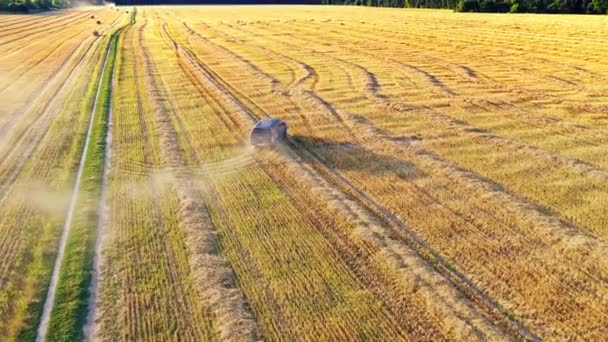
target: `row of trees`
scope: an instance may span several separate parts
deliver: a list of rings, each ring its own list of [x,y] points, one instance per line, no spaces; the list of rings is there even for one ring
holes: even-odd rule
[[[19,12],[27,13],[27,12],[48,10],[52,9],[68,7],[77,3],[96,4],[103,4],[103,0],[0,0],[0,11]]]
[[[134,5],[188,5],[211,4],[248,4],[246,5],[265,4],[320,4],[322,0],[114,0],[113,2],[117,5],[123,6]]]
[[[306,3],[310,4],[317,3],[365,6],[423,8],[447,8],[462,12],[509,12],[513,13],[520,12],[549,13],[594,13],[603,14],[608,13],[608,0],[264,0],[260,1],[250,0],[239,0],[233,1],[217,0],[115,0],[118,5],[149,4],[177,4],[222,3]],[[0,0],[0,10],[16,12],[28,12],[34,10],[43,10],[70,6],[73,0]],[[102,0],[89,0],[90,3],[98,3]]]
[[[70,5],[70,0],[0,0],[0,10],[4,11],[17,12],[27,12],[41,10],[48,10],[48,9],[65,7]]]
[[[321,0],[322,4],[332,4],[349,5],[364,6],[387,7],[405,7],[405,0]]]
[[[545,13],[571,13],[604,14],[608,13],[608,0],[459,0],[455,8],[456,11],[470,12],[509,12],[513,13],[522,12]]]
[[[321,0],[325,4],[337,4],[367,6],[394,7],[423,8],[447,8],[462,12],[509,12],[513,13],[522,12],[545,13],[589,13],[604,14],[608,13],[608,0]]]

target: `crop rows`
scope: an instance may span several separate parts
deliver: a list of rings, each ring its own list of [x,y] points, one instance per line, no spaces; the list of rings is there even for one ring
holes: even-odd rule
[[[232,322],[231,315],[248,315],[240,311],[226,313],[223,307],[234,299],[223,297],[223,289],[209,291],[208,287],[218,281],[212,278],[223,274],[222,284],[236,282],[229,272],[234,271],[240,290],[249,304],[252,314],[256,319],[258,333],[271,339],[284,338],[295,335],[347,339],[366,336],[381,339],[438,338],[484,336],[497,338],[506,334],[490,323],[445,280],[439,276],[413,251],[397,243],[384,244],[366,236],[381,231],[386,240],[392,235],[365,209],[353,202],[348,207],[336,206],[340,228],[332,227],[332,212],[321,211],[324,191],[318,191],[303,203],[294,196],[295,187],[307,187],[280,167],[285,162],[312,182],[324,179],[316,170],[294,163],[293,159],[275,155],[250,163],[245,159],[259,157],[244,146],[242,135],[256,115],[243,106],[240,98],[226,89],[204,63],[196,57],[167,20],[144,9],[137,41],[144,46],[132,48],[132,53],[141,54],[139,63],[147,72],[138,75],[136,82],[145,82],[134,88],[145,90],[151,103],[151,125],[142,114],[124,114],[141,123],[130,126],[146,132],[144,136],[158,136],[159,164],[145,157],[145,149],[156,149],[148,144],[122,152],[115,150],[121,160],[114,163],[116,174],[143,180],[151,178],[175,189],[178,204],[184,197],[193,202],[187,206],[206,212],[202,215],[180,209],[175,212],[177,222],[191,241],[198,236],[197,242],[208,247],[190,246],[190,273],[196,293],[203,299],[200,311],[221,338],[235,338],[227,332],[241,334],[241,330],[224,328]],[[143,304],[128,296],[132,285],[129,279],[144,281],[145,277],[137,273],[142,255],[127,257],[128,244],[139,241],[134,234],[128,240],[118,236],[138,227],[123,221],[110,227],[111,242],[108,265],[114,265],[125,255],[124,272],[102,284],[103,298],[108,298],[107,310],[120,307],[133,309],[105,314],[100,331],[110,331],[128,338],[151,338],[156,330],[136,320]],[[365,226],[374,224],[370,231],[347,222],[351,215],[361,216]],[[181,194],[183,183],[198,186],[201,194]],[[417,274],[412,282],[403,278],[404,267],[413,267]],[[129,200],[120,196],[109,205],[121,212],[130,206],[116,203]],[[160,285],[152,307],[165,301],[165,291]],[[327,182],[327,189],[346,201],[348,196]],[[174,266],[182,268],[184,281],[189,280],[185,258]],[[163,197],[140,190],[136,192],[139,204],[145,197]],[[188,315],[171,315],[165,319],[180,319],[177,324],[187,324]],[[229,264],[214,259],[208,249],[219,251]],[[206,246],[215,233],[220,235],[216,245]],[[344,245],[339,254],[332,250],[330,243]],[[317,213],[306,208],[311,203],[320,209]],[[174,243],[189,244],[176,235]],[[136,219],[140,214],[116,215]],[[200,227],[192,232],[188,225],[194,223]],[[187,337],[187,330],[178,329],[178,333]],[[142,98],[124,93],[127,99]],[[310,101],[321,101],[316,96],[310,95]],[[116,131],[115,144],[122,144]],[[420,292],[415,295],[408,293],[413,288]],[[165,320],[156,320],[155,325],[165,324]],[[355,264],[366,260],[367,265]]]
[[[103,85],[87,164],[49,326],[49,339],[81,338],[86,322],[85,336],[101,340],[495,340],[604,340],[608,335],[608,184],[606,63],[608,25],[599,17],[466,15],[442,11],[416,11],[322,6],[212,7],[143,7],[125,16],[126,9],[88,8],[49,15],[43,20],[29,16],[1,21],[0,93],[11,99],[0,113],[0,339],[33,339],[51,273],[97,87]],[[247,143],[252,124],[264,117],[278,117],[289,123],[289,140],[275,149],[255,149]],[[100,81],[105,50],[112,59]],[[89,294],[93,257],[99,265]],[[58,38],[48,42],[44,32],[50,32]],[[101,30],[102,37],[92,36],[91,29]],[[108,179],[101,182],[105,162]]]
[[[137,80],[148,94],[152,103],[150,117],[128,113],[134,127],[146,129],[146,136],[157,136],[160,143],[158,154],[160,165],[144,158],[125,158],[116,163],[117,172],[135,180],[162,182],[167,188],[167,194],[138,194],[138,203],[148,197],[158,200],[172,196],[175,204],[181,206],[175,210],[175,236],[165,235],[157,237],[161,243],[170,240],[178,246],[188,244],[190,253],[201,253],[188,259],[167,255],[167,260],[183,271],[182,277],[191,291],[185,298],[194,311],[183,315],[167,315],[166,319],[178,318],[193,329],[207,329],[207,337],[252,339],[258,334],[276,337],[320,333],[329,338],[384,335],[386,339],[401,336],[402,332],[384,309],[373,302],[373,298],[353,277],[341,262],[331,262],[337,257],[311,225],[288,201],[266,173],[253,165],[245,170],[227,175],[215,161],[225,159],[238,161],[238,154],[248,153],[239,135],[235,135],[217,113],[223,110],[220,102],[202,88],[195,79],[190,83],[183,82],[192,71],[185,61],[178,61],[160,21],[143,11],[140,36],[147,45],[133,52],[142,51],[138,65],[153,69]],[[103,286],[106,296],[116,298],[133,312],[141,312],[143,303],[128,295],[132,281],[144,281],[141,275],[134,273],[133,256],[124,259],[124,272],[117,275],[112,286]],[[130,338],[148,338],[158,329],[141,325],[141,317],[124,312],[114,321],[111,314],[101,330],[119,332]],[[124,221],[110,228],[111,239],[131,244],[140,241],[132,236],[120,237],[138,226]],[[240,302],[244,293],[255,308],[256,323],[243,326],[243,320],[250,316],[249,307]],[[175,298],[160,285],[151,307]],[[125,245],[113,242],[121,248],[107,254],[119,259],[123,258]],[[233,288],[235,279],[230,274],[233,268],[238,275],[240,290]],[[254,192],[260,195],[244,202],[242,195]],[[302,266],[297,272],[288,272],[290,264]],[[150,246],[156,239],[140,240],[144,246]],[[178,329],[179,336],[188,337],[188,329]],[[119,129],[116,125],[116,144],[121,144]],[[217,256],[218,248],[231,265]],[[362,307],[356,312],[345,309],[355,305]],[[280,260],[284,260],[286,269],[277,268]],[[306,234],[311,241],[299,239],[300,234]],[[185,191],[183,183],[196,188]],[[204,212],[191,212],[191,206]],[[264,224],[264,219],[272,219],[271,224]],[[193,224],[199,228],[192,230],[187,226]],[[179,101],[165,101],[170,98],[179,98]],[[157,320],[153,324],[163,324],[164,320]],[[192,245],[193,239],[203,245]],[[218,138],[222,138],[223,144],[217,145]],[[324,321],[326,314],[334,318]],[[184,231],[190,242],[184,241]],[[214,237],[218,232],[221,240]],[[279,229],[285,233],[275,234]],[[187,200],[193,203],[180,203]]]
[[[393,214],[452,266],[490,296],[499,309],[487,313],[513,317],[533,335],[592,338],[604,337],[606,264],[605,259],[605,172],[599,159],[584,159],[602,148],[604,133],[601,120],[596,126],[564,114],[572,106],[547,116],[538,97],[555,107],[557,95],[566,103],[580,103],[586,89],[597,92],[593,85],[567,92],[563,88],[571,82],[591,82],[582,72],[559,75],[544,62],[532,71],[521,70],[515,60],[478,66],[471,52],[441,54],[440,45],[425,48],[433,41],[449,40],[443,37],[429,37],[406,24],[371,22],[372,30],[335,11],[330,18],[307,19],[286,11],[283,17],[269,19],[264,11],[251,9],[250,16],[226,21],[229,14],[219,9],[210,16],[218,20],[174,22],[165,10],[165,17],[185,45],[233,89],[227,89],[254,111],[288,120],[296,148],[313,152],[388,213]],[[560,60],[563,65],[580,65],[580,56],[559,49],[547,58]],[[557,44],[542,37],[544,26],[524,17],[523,23],[535,29],[535,44]],[[497,50],[525,44],[515,32]],[[487,115],[479,115],[478,104],[494,103]],[[435,18],[435,12],[418,18],[421,28]],[[546,138],[524,132],[531,129],[550,135]],[[550,88],[541,94],[538,85],[540,80]],[[599,36],[591,36],[588,43],[594,48]],[[602,65],[585,64],[587,68],[597,67],[600,75]],[[529,73],[535,83],[524,83]],[[378,33],[388,32],[386,37],[378,38]],[[451,32],[443,27],[435,32]],[[578,146],[591,146],[588,151]],[[477,36],[469,38],[477,44]]]

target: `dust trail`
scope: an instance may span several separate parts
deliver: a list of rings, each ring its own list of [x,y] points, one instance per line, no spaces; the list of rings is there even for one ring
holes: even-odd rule
[[[214,162],[206,163],[204,167],[199,169],[195,169],[194,172],[196,174],[203,173],[206,175],[221,175],[235,172],[239,170],[255,163],[256,161],[254,157],[255,151],[254,147],[248,145],[241,151],[232,157]]]
[[[54,215],[63,215],[67,207],[71,197],[71,193],[68,191],[63,191],[59,189],[55,189],[48,185],[40,181],[34,181],[30,183],[21,184],[14,189],[15,196],[10,196],[12,200],[24,201],[25,205],[29,208],[37,212]]]
[[[234,173],[240,170],[256,163],[255,154],[255,147],[248,145],[240,148],[234,151],[233,155],[224,159],[209,162],[205,163],[204,167],[193,166],[189,166],[185,169],[178,167],[161,166],[146,162],[132,161],[133,160],[122,161],[120,165],[113,166],[123,173],[143,176],[149,173],[156,173],[177,172],[195,177],[203,175],[224,175]],[[145,174],[141,171],[133,171],[133,169],[141,170],[146,169]]]
[[[112,44],[108,44],[101,73],[100,75],[93,107],[91,112],[90,119],[83,150],[81,156],[76,181],[73,188],[70,202],[63,228],[59,246],[52,273],[51,281],[43,309],[43,313],[41,319],[37,332],[36,342],[41,342],[45,341],[51,314],[53,308],[56,290],[59,279],[60,270],[64,255],[70,229],[76,204],[78,199],[79,189],[83,173],[95,118],[101,87],[105,72]]]

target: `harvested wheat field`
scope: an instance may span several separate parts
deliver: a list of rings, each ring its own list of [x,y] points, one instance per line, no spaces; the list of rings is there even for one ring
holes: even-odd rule
[[[109,6],[52,12],[44,15],[0,15],[0,254],[0,340],[150,340],[228,341],[287,340],[320,341],[482,340],[608,340],[608,58],[608,19],[601,16],[459,14],[449,11],[320,6],[227,6],[114,8]],[[255,122],[274,116],[289,124],[289,137],[274,149],[250,147],[249,134]]]

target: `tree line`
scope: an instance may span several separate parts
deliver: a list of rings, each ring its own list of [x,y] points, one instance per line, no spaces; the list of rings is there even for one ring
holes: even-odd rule
[[[103,0],[40,0],[0,0],[0,11],[15,12],[19,12],[24,13],[40,11],[69,7],[77,3],[96,4],[103,4]]]
[[[321,0],[322,4],[326,4],[331,5],[331,4],[342,5],[369,6],[380,7],[407,7],[405,1],[406,0]]]
[[[117,0],[113,1],[116,5],[175,5],[179,4],[186,5],[209,4],[321,4],[323,0]],[[47,10],[59,8],[69,7],[77,3],[81,3],[102,5],[105,0],[0,0],[0,11],[21,12],[27,12]],[[369,6],[378,6],[376,1]]]
[[[296,4],[327,4],[409,8],[446,8],[461,12],[509,12],[514,13],[521,12],[544,13],[575,13],[604,14],[608,13],[608,0],[260,0],[238,0],[234,1],[220,0],[116,0],[117,5],[170,4],[220,4],[224,3],[258,4],[262,3],[267,4]],[[0,11],[27,12],[57,8],[68,7],[74,4],[75,0],[0,0]],[[87,3],[100,4],[104,0],[86,0]]]
[[[5,11],[16,12],[27,12],[39,10],[46,10],[63,7],[69,6],[69,0],[0,0],[0,9]]]
[[[114,0],[115,4],[120,6],[135,5],[198,5],[211,4],[216,5],[227,4],[234,5],[239,4],[250,5],[289,4],[321,4],[321,0]]]
[[[322,4],[332,4],[366,6],[393,7],[420,8],[441,8],[452,9],[459,12],[472,12],[525,13],[567,13],[590,14],[604,14],[608,13],[608,0],[322,0]]]

